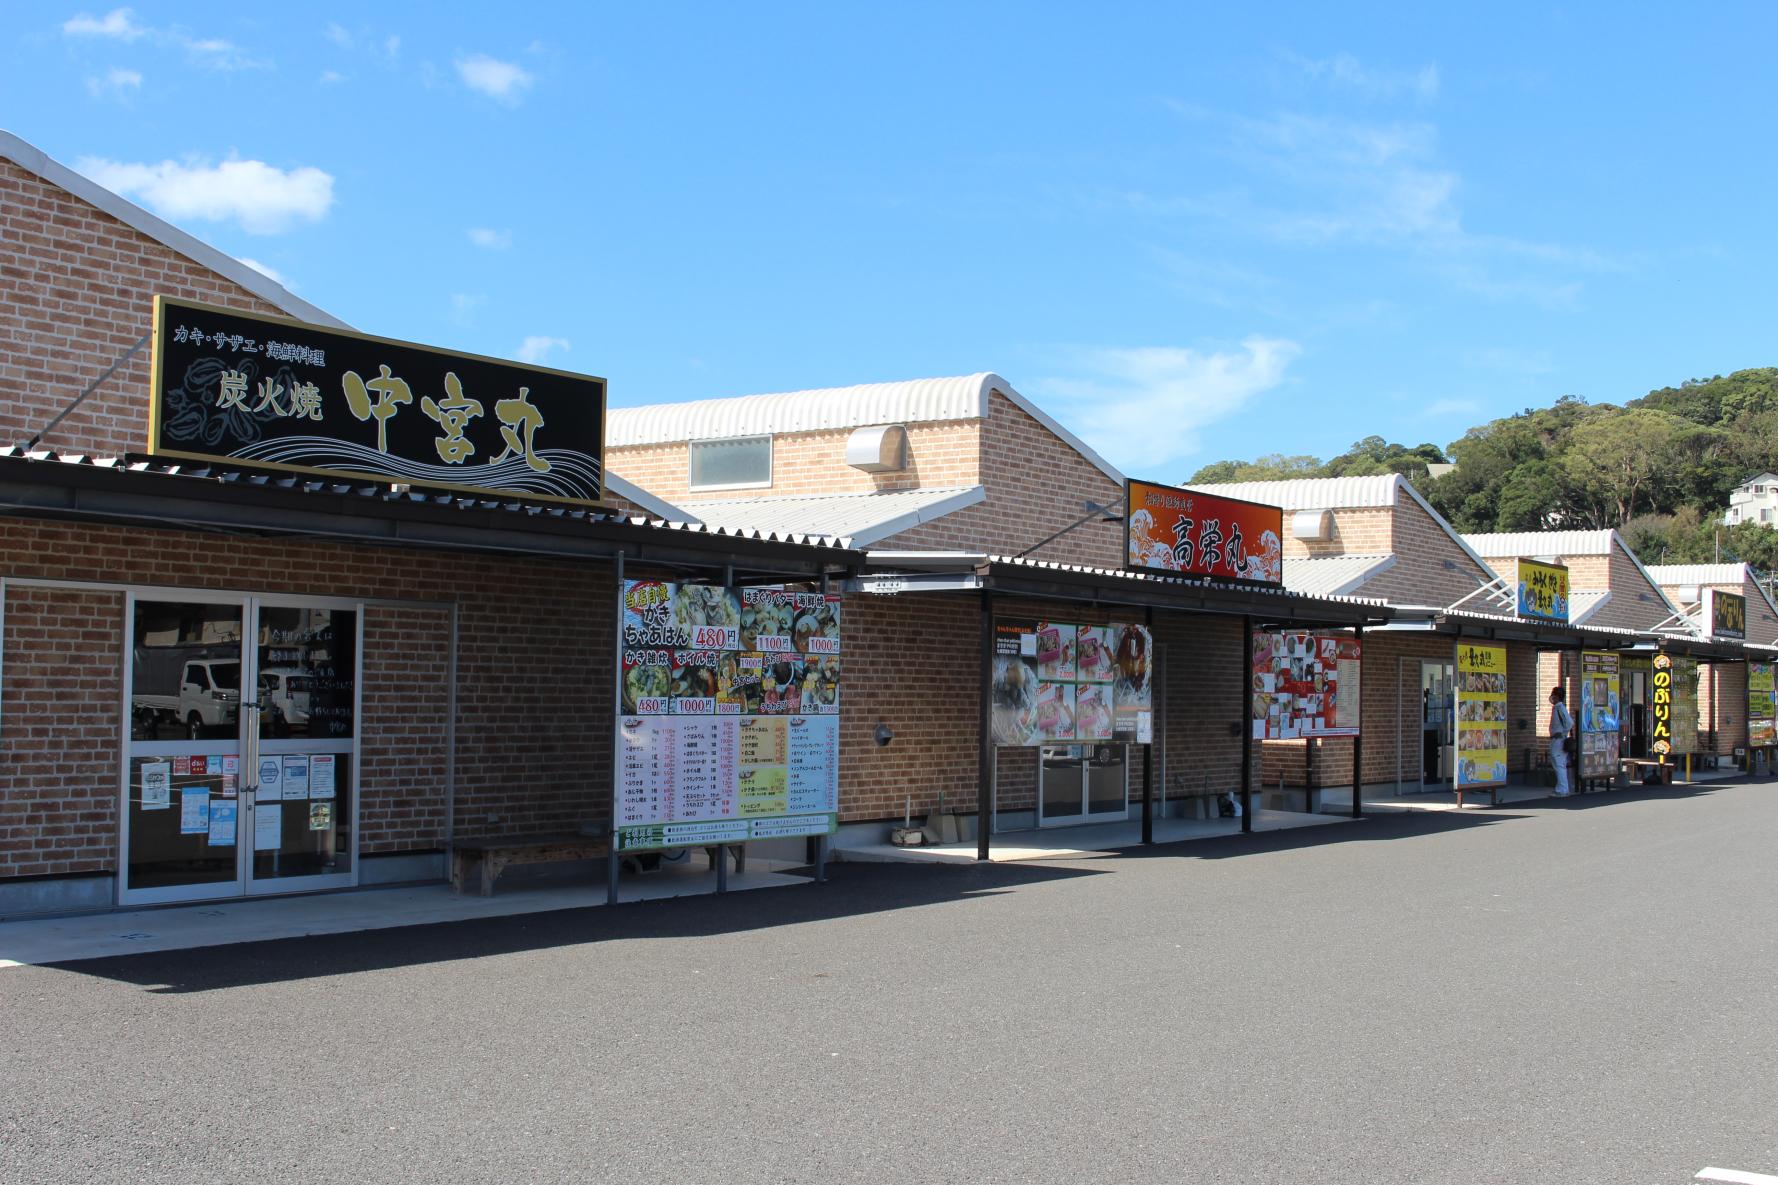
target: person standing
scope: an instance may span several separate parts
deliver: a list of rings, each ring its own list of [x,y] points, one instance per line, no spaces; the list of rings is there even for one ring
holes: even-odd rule
[[[1571,793],[1567,741],[1573,729],[1573,719],[1566,705],[1562,686],[1559,684],[1551,690],[1549,701],[1551,705],[1550,724],[1550,760],[1556,776],[1555,796],[1567,796]]]

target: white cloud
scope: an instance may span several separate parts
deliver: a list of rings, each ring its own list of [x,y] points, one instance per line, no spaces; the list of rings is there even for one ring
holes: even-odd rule
[[[469,229],[467,233],[470,240],[475,246],[487,249],[504,249],[511,246],[513,240],[512,231],[478,227]]]
[[[334,177],[308,165],[286,171],[257,160],[230,159],[214,165],[196,157],[185,162],[131,163],[89,157],[78,160],[77,169],[100,184],[123,195],[138,198],[165,216],[173,220],[236,221],[248,233],[277,234],[300,222],[314,222],[324,217],[332,205]]]
[[[328,85],[335,84],[345,81],[346,76],[339,72],[330,69],[322,72],[318,79],[319,83]]]
[[[83,12],[63,23],[63,34],[79,37],[101,37],[130,42],[147,36],[154,44],[176,46],[185,49],[194,62],[210,69],[231,70],[264,68],[269,62],[252,58],[238,46],[224,39],[194,37],[179,26],[157,29],[135,23],[133,8],[117,8],[98,19]]]
[[[548,336],[527,336],[513,355],[516,360],[531,364],[541,364],[550,353],[556,350],[567,350],[571,348],[570,343],[564,339]]]
[[[86,76],[85,83],[90,95],[96,98],[109,96],[123,98],[140,91],[143,81],[143,75],[138,71],[121,68],[112,68],[103,77],[95,76]]]
[[[530,87],[534,77],[517,64],[496,59],[484,54],[475,54],[455,60],[455,67],[462,82],[472,89],[509,104],[517,103],[523,91]]]
[[[339,24],[330,22],[324,30],[324,36],[341,49],[350,50],[354,47],[354,39],[351,33]]]
[[[186,49],[190,57],[201,66],[215,70],[232,71],[267,68],[269,62],[251,57],[242,48],[227,40],[218,38],[195,39],[180,37],[180,42]]]
[[[399,54],[402,42],[402,39],[397,35],[391,35],[385,40],[384,45],[385,52],[388,57],[393,58]]]
[[[1240,350],[1207,352],[1175,347],[1088,350],[1076,355],[1073,377],[1050,378],[1038,384],[1065,412],[1064,422],[1074,424],[1084,440],[1122,469],[1152,471],[1175,464],[1198,449],[1198,429],[1237,412],[1248,400],[1283,383],[1287,367],[1301,351],[1293,341],[1252,336],[1242,341]]]
[[[1325,59],[1309,59],[1294,55],[1286,55],[1310,78],[1317,81],[1324,80],[1337,87],[1353,90],[1372,98],[1391,98],[1405,94],[1424,100],[1436,97],[1441,82],[1437,66],[1429,64],[1412,70],[1392,71],[1366,67],[1350,53],[1340,53]]]
[[[288,282],[284,275],[270,266],[248,257],[240,257],[239,261],[254,270],[259,272],[279,284],[288,287]]]
[[[149,30],[134,23],[132,9],[126,7],[112,10],[98,19],[86,13],[79,14],[65,22],[62,27],[64,33],[71,36],[92,36],[113,38],[125,41],[133,41],[145,35]]]

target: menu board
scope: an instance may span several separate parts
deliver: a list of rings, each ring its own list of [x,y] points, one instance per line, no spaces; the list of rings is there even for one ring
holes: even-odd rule
[[[837,595],[768,588],[741,590],[653,581],[625,581],[620,658],[622,677],[618,724],[616,832],[619,849],[627,851],[831,833],[837,828],[842,599]]]
[[[994,666],[990,691],[992,730],[997,745],[1016,746],[1086,742],[1152,743],[1153,724],[1153,641],[1148,627],[1137,624],[1082,625],[1071,623],[1002,620],[995,623]]]
[[[1778,745],[1778,714],[1774,702],[1774,671],[1772,662],[1748,662],[1748,675],[1747,709],[1749,744],[1756,747]]]
[[[1456,783],[1458,787],[1502,785],[1507,780],[1507,681],[1505,648],[1464,643],[1457,646],[1456,679],[1457,744]]]
[[[1590,779],[1615,777],[1618,767],[1621,718],[1619,656],[1610,652],[1586,651],[1582,654],[1579,727],[1580,749],[1580,777]]]
[[[1295,632],[1257,632],[1252,636],[1251,689],[1251,727],[1254,740],[1280,740],[1307,737],[1354,736],[1360,732],[1360,683],[1361,641],[1348,635]]]

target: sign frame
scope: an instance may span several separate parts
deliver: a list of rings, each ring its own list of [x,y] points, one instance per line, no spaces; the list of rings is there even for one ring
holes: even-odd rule
[[[605,378],[538,365],[311,323],[284,316],[242,310],[156,293],[153,298],[150,362],[150,394],[147,423],[147,456],[308,475],[325,480],[359,480],[382,484],[407,484],[430,490],[446,490],[488,499],[535,501],[600,510],[610,509],[606,460],[609,402],[608,382]],[[587,499],[464,483],[427,480],[366,469],[320,467],[166,447],[162,440],[164,335],[170,333],[169,314],[176,309],[196,314],[252,321],[270,327],[429,354],[448,359],[567,380],[577,384],[596,384],[598,404],[598,498]],[[421,414],[417,405],[409,410]]]
[[[1123,566],[1125,570],[1149,573],[1194,581],[1215,581],[1258,588],[1283,589],[1283,560],[1284,510],[1278,506],[1128,477],[1124,483],[1123,548]],[[1279,542],[1278,578],[1274,580],[1152,565],[1135,562],[1132,557],[1133,526],[1136,515],[1147,508],[1137,505],[1137,487],[1192,499],[1200,499],[1249,512],[1260,511],[1268,518],[1277,515],[1277,524],[1265,524]]]

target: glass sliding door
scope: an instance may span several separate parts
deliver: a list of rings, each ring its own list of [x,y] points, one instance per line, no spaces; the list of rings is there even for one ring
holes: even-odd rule
[[[253,659],[259,706],[248,742],[253,763],[254,800],[248,892],[261,893],[354,884],[354,825],[359,617],[356,607],[336,607],[308,601],[274,602],[256,603]]]
[[[360,636],[356,604],[182,591],[131,595],[127,603],[129,650],[125,664],[128,737],[124,759],[120,903],[143,904],[337,887],[356,883],[355,786]]]
[[[129,654],[126,661],[128,723],[123,806],[122,901],[129,903],[187,900],[238,894],[241,883],[239,863],[241,694],[247,605],[243,600],[156,600],[129,598]]]
[[[1040,751],[1039,822],[1043,827],[1115,821],[1127,818],[1127,766],[1125,745],[1100,743],[1079,745],[1045,746]]]

